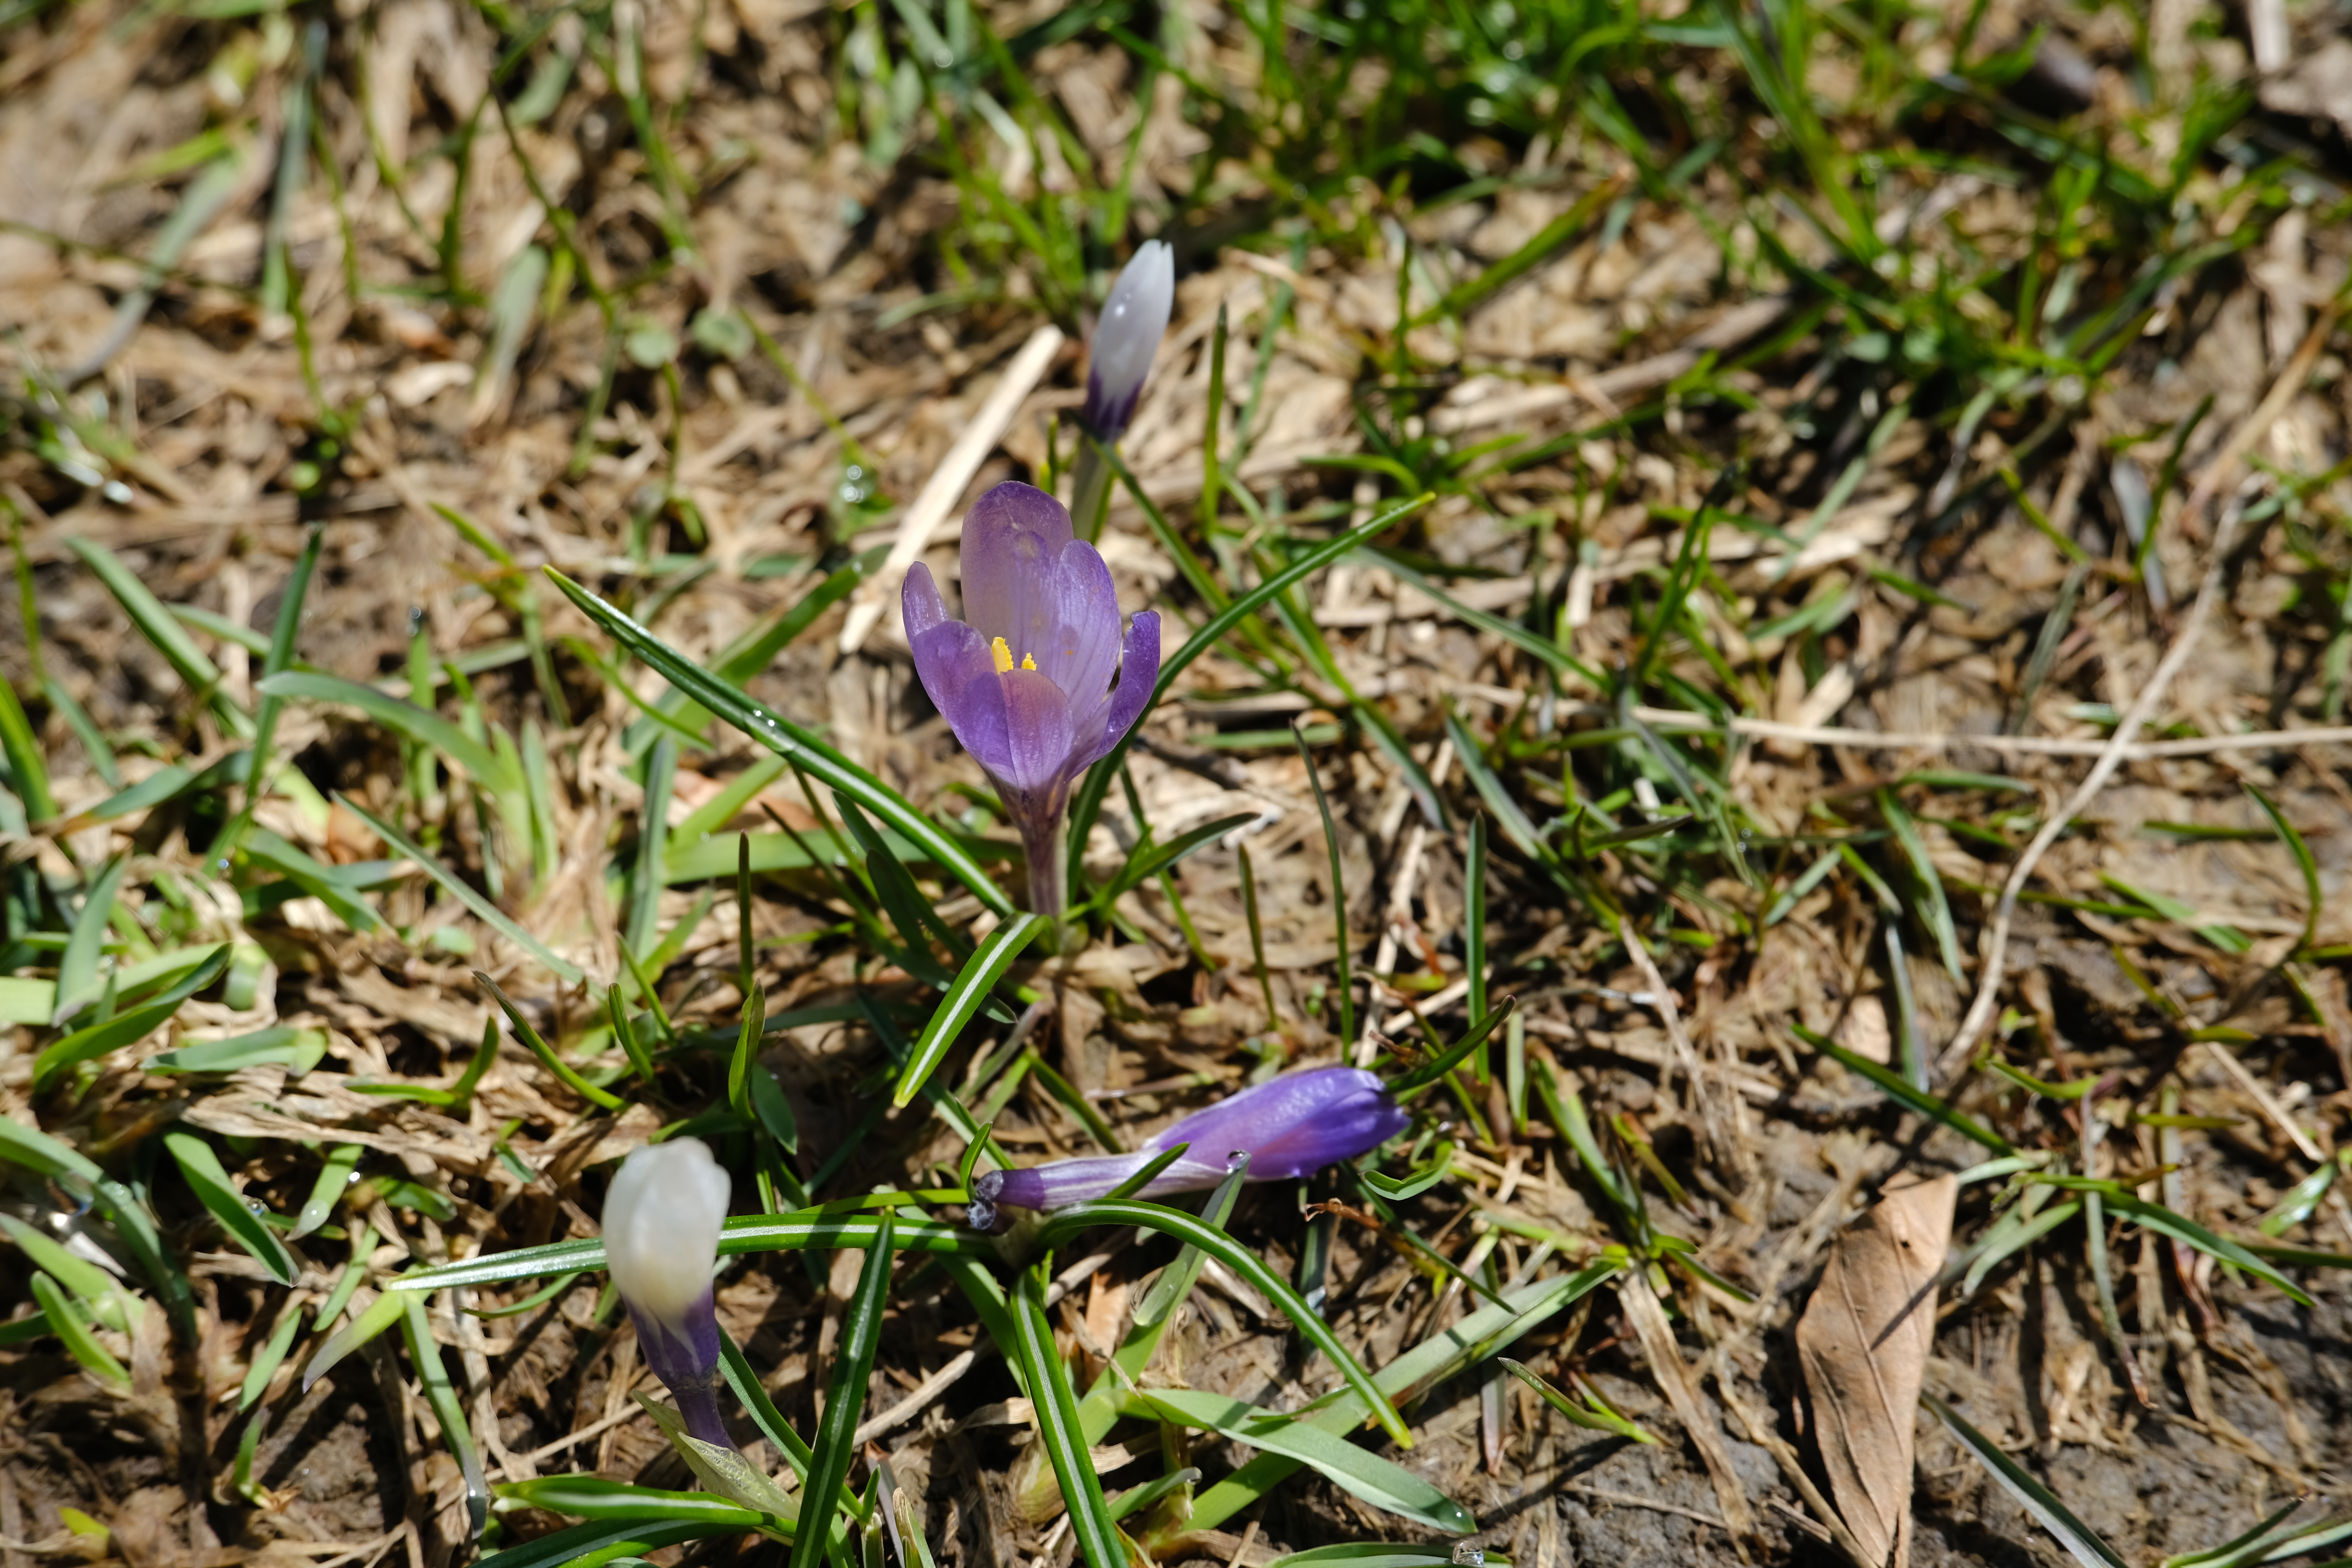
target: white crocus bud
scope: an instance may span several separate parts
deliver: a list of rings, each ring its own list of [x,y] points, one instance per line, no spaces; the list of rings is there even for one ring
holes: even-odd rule
[[[1091,343],[1087,400],[1080,419],[1098,441],[1115,441],[1130,423],[1142,386],[1171,316],[1175,279],[1172,250],[1165,242],[1147,241],[1124,268],[1110,291]]]
[[[610,1184],[604,1212],[604,1232],[610,1274],[638,1330],[641,1353],[676,1398],[693,1435],[709,1443],[730,1443],[715,1401],[720,1355],[712,1290],[717,1248],[730,1196],[730,1179],[701,1140],[685,1137],[633,1150]]]

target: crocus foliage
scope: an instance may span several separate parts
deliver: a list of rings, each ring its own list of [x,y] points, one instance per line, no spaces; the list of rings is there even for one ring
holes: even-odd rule
[[[1186,1152],[1153,1177],[1137,1195],[1149,1196],[1212,1187],[1227,1173],[1231,1153],[1249,1154],[1248,1180],[1296,1179],[1323,1166],[1359,1157],[1404,1130],[1409,1118],[1374,1073],[1356,1068],[1330,1068],[1288,1074],[1241,1091],[1172,1124],[1135,1154],[1066,1159],[1023,1169],[986,1173],[973,1181],[969,1220],[982,1230],[993,1227],[999,1208],[1050,1209],[1108,1194],[1171,1147],[1189,1145]]]
[[[711,1287],[717,1247],[730,1200],[731,1180],[700,1139],[683,1137],[639,1148],[628,1154],[609,1187],[602,1220],[611,1277],[636,1327],[641,1354],[674,1396],[691,1436],[705,1442],[732,1447],[718,1405],[721,1351]]]
[[[1139,612],[1125,631],[1110,573],[1095,547],[1075,538],[1070,515],[1050,494],[1023,483],[1006,481],[987,492],[965,518],[961,559],[963,619],[951,618],[929,569],[919,562],[909,570],[901,594],[905,626],[919,676],[958,740],[989,774],[1024,842],[1034,912],[1058,916],[1063,900],[1058,844],[1071,784],[1138,721],[1155,687],[1160,663],[1159,616]]]

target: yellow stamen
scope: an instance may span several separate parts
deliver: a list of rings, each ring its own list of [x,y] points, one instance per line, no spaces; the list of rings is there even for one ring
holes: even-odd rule
[[[1006,640],[1000,636],[992,640],[992,652],[995,669],[1000,674],[1009,672],[1013,667],[1013,661]]]
[[[1037,668],[1034,663],[1033,656],[1024,655],[1021,668],[1025,670],[1034,671]]]

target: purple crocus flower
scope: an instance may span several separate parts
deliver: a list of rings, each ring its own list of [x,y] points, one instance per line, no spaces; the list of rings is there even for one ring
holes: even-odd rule
[[[689,1434],[704,1442],[732,1448],[718,1404],[721,1342],[713,1303],[712,1273],[730,1194],[730,1180],[700,1139],[682,1137],[633,1150],[611,1183],[604,1211],[604,1236],[611,1277],[636,1327],[641,1354],[676,1399]]]
[[[1061,829],[1070,785],[1087,766],[1108,752],[1139,719],[1155,687],[1160,661],[1159,616],[1139,612],[1121,638],[1121,617],[1110,573],[1094,546],[1075,539],[1069,513],[1051,495],[1025,484],[1006,481],[982,497],[966,517],[961,557],[964,619],[950,618],[929,568],[919,562],[909,570],[901,593],[905,626],[918,674],[960,742],[989,774],[1024,841],[1034,912],[1058,918],[1063,901]]]
[[[973,1181],[969,1222],[980,1229],[992,1228],[999,1206],[1045,1210],[1106,1195],[1171,1146],[1189,1144],[1189,1150],[1140,1189],[1139,1196],[1206,1189],[1224,1178],[1231,1152],[1249,1154],[1248,1180],[1289,1180],[1372,1150],[1404,1129],[1409,1120],[1377,1076],[1360,1068],[1331,1068],[1284,1075],[1231,1096],[1172,1124],[1135,1153],[1055,1161],[1024,1169],[986,1173]]]

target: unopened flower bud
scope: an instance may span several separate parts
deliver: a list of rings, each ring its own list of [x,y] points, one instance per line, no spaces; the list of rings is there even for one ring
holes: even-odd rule
[[[1112,288],[1094,333],[1090,350],[1087,398],[1080,418],[1087,429],[1104,443],[1116,441],[1131,421],[1139,394],[1171,315],[1174,288],[1173,253],[1166,242],[1146,241],[1125,268]]]
[[[700,1140],[685,1136],[665,1143],[642,1145],[628,1155],[611,1183],[604,1210],[604,1236],[612,1279],[635,1323],[642,1356],[676,1398],[690,1435],[705,1442],[732,1447],[718,1407],[720,1343],[711,1286],[717,1249],[730,1195],[730,1179]]]

